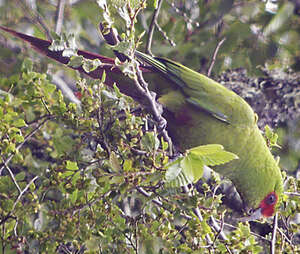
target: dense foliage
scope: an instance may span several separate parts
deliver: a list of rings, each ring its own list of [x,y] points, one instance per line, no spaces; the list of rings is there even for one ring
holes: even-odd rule
[[[169,164],[173,159],[168,142],[162,136],[152,115],[130,98],[121,94],[115,85],[111,90],[105,86],[105,74],[97,80],[91,80],[45,58],[41,58],[31,49],[1,32],[0,94],[0,253],[202,253],[276,253],[296,253],[300,251],[299,221],[300,203],[299,196],[300,182],[296,169],[285,174],[285,190],[287,194],[274,220],[241,223],[236,218],[241,217],[232,189],[226,180],[213,172],[208,180],[201,179],[196,186],[184,191],[179,186],[188,181],[183,174],[178,179],[170,169],[175,164]],[[157,17],[151,50],[155,54],[172,58],[194,69],[215,75],[228,68],[244,67],[252,74],[261,74],[278,67],[282,70],[299,69],[299,18],[296,5],[291,1],[281,1],[271,7],[262,1],[174,1],[164,0]],[[132,0],[64,1],[30,1],[30,6],[21,1],[4,0],[0,4],[1,24],[38,37],[48,36],[61,42],[52,47],[67,46],[69,55],[75,52],[77,47],[113,57],[112,49],[99,37],[97,28],[100,21],[112,24],[118,31],[123,41],[118,49],[129,54],[137,47],[143,48],[149,40],[149,26],[154,13],[161,1]],[[202,164],[213,165],[235,159],[233,155],[216,146],[209,155],[203,155]],[[275,148],[277,137],[267,127],[266,138]],[[295,164],[299,163],[299,148],[293,150]],[[124,74],[131,75],[129,66],[124,66]],[[187,155],[204,151],[200,149],[188,151]],[[282,140],[285,132],[282,128],[279,135]],[[190,157],[181,157],[180,161],[187,161]],[[70,32],[75,34],[76,46]],[[95,67],[86,63],[89,70]],[[54,35],[54,30],[63,36]]]

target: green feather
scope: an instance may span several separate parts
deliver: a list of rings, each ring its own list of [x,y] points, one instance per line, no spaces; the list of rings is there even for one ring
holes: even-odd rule
[[[168,119],[168,130],[172,137],[172,139],[183,152],[188,149],[201,145],[212,144],[219,144],[223,145],[225,150],[236,154],[239,158],[226,164],[214,167],[214,170],[227,177],[232,180],[246,205],[252,208],[258,208],[262,200],[270,193],[274,191],[279,197],[283,191],[283,183],[280,170],[265,141],[260,131],[257,126],[257,116],[249,105],[239,96],[215,81],[180,64],[164,58],[154,58],[138,51],[136,55],[139,59],[149,65],[162,75],[152,75],[149,80],[150,84],[154,85],[153,89],[158,93],[159,99],[166,109],[165,117]]]

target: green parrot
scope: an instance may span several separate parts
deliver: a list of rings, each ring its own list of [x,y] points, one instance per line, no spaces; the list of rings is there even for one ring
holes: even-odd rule
[[[175,145],[183,152],[196,146],[210,144],[220,144],[228,151],[237,155],[238,159],[213,168],[217,172],[231,180],[242,198],[246,212],[252,212],[245,220],[252,220],[272,216],[281,198],[283,190],[283,181],[280,169],[277,162],[272,155],[257,125],[258,118],[248,103],[235,93],[213,80],[180,64],[165,58],[152,57],[136,50],[135,57],[144,64],[140,68],[149,84],[149,89],[157,93],[158,101],[164,108],[164,116],[167,120],[167,129]],[[88,74],[81,66],[72,68],[85,73],[93,78],[99,79],[104,70],[107,76],[106,84],[112,86],[115,81],[121,92],[132,97],[143,104],[143,98],[132,83],[133,81],[125,77],[120,70],[116,67],[113,59],[86,51],[78,50],[77,54],[87,59],[99,59],[103,64]],[[68,64],[71,58],[63,56],[62,51],[52,51],[48,49],[52,42],[23,34],[4,27],[0,27],[3,30],[29,43],[39,52],[63,64]]]

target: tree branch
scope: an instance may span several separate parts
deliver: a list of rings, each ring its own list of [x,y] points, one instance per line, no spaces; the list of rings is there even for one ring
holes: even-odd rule
[[[212,70],[215,63],[218,52],[222,44],[225,42],[226,38],[224,37],[217,45],[214,51],[213,57],[211,61],[210,65],[208,69],[207,76],[210,77],[211,75]]]
[[[146,48],[145,52],[148,54],[152,55],[151,50],[151,46],[153,37],[153,33],[157,22],[158,15],[160,11],[160,10],[163,0],[159,0],[158,3],[157,7],[154,12],[152,18],[149,28],[148,36],[146,44]]]
[[[272,239],[270,245],[270,254],[275,254],[276,252],[276,234],[278,226],[278,213],[275,213],[274,219],[273,220],[273,224]]]
[[[55,31],[58,35],[59,34],[61,33],[62,23],[63,25],[64,13],[64,9],[66,2],[66,0],[59,0],[57,8],[56,20],[56,24]]]

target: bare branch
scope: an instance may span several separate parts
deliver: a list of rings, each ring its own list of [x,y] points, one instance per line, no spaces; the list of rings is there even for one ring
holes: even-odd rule
[[[58,35],[59,34],[61,33],[62,23],[63,25],[64,13],[64,9],[66,2],[66,0],[59,0],[57,8],[56,25],[55,31]]]
[[[272,239],[270,245],[270,254],[275,254],[276,252],[276,247],[275,249],[276,243],[276,236],[278,225],[278,213],[275,213],[274,219],[273,220],[273,224]]]
[[[43,18],[39,13],[28,6],[26,5],[25,1],[17,0],[18,5],[23,9],[23,13],[25,13],[27,18],[28,17],[31,21],[32,23],[40,26],[45,33],[48,40],[51,40],[52,38],[49,30]]]
[[[284,192],[284,194],[292,196],[300,196],[300,193],[296,192]]]
[[[170,155],[172,156],[173,154],[173,150],[172,141],[168,134],[168,133],[166,129],[167,123],[166,119],[162,116],[163,111],[161,105],[156,102],[155,98],[155,94],[150,92],[149,88],[148,90],[148,85],[144,79],[142,75],[142,71],[138,68],[136,68],[137,79],[134,80],[135,84],[138,89],[145,97],[148,101],[150,108],[155,120],[157,121],[159,130],[161,131],[163,136],[167,142],[168,142],[169,146]]]
[[[3,162],[4,160],[4,165],[7,170],[8,171],[13,182],[17,189],[18,189],[19,193],[23,192],[22,191],[16,180],[12,171],[7,164],[7,160],[6,162],[2,156],[1,155]]]
[[[224,37],[217,45],[215,49],[211,63],[208,69],[207,76],[210,77],[211,75],[212,70],[215,63],[218,52],[222,44],[225,42],[226,38]]]
[[[155,24],[158,30],[163,36],[167,41],[168,39],[168,41],[173,48],[174,46],[175,48],[176,44],[173,40],[169,38],[166,32],[161,28],[157,22],[156,20]]]
[[[193,213],[196,215],[200,222],[204,221],[203,217],[202,216],[198,207],[194,208],[193,209]],[[208,244],[211,245],[213,244],[213,240],[212,242],[210,235],[209,237],[209,234],[206,234],[205,237],[207,241]],[[183,188],[184,192],[188,194],[189,192],[189,190],[187,186],[184,186]]]
[[[260,235],[253,232],[251,232],[251,236],[252,235],[262,240],[270,243],[271,241],[268,239]],[[235,226],[228,223],[224,223],[226,222],[223,223],[224,225],[225,226],[231,229],[237,229],[239,228]],[[223,221],[221,221],[217,219],[215,219],[217,222],[221,224],[222,222]]]
[[[216,240],[220,235],[220,238],[225,241],[229,240],[228,239],[226,235],[223,230],[224,228],[224,217],[222,213],[222,217],[220,227],[214,218],[215,217],[211,216],[210,217],[212,224],[213,227],[216,231],[217,229],[217,235],[215,237],[214,244]]]
[[[149,28],[148,36],[146,44],[146,53],[152,55],[151,50],[151,46],[153,37],[153,33],[156,25],[158,16],[163,0],[159,0],[158,3],[157,7],[154,12],[152,18]]]
[[[12,213],[14,210],[18,202],[19,202],[21,198],[24,194],[29,188],[32,183],[38,178],[39,178],[39,176],[35,176],[35,177],[31,179],[31,180],[26,186],[20,193],[15,202],[14,203],[14,204],[10,213]]]

